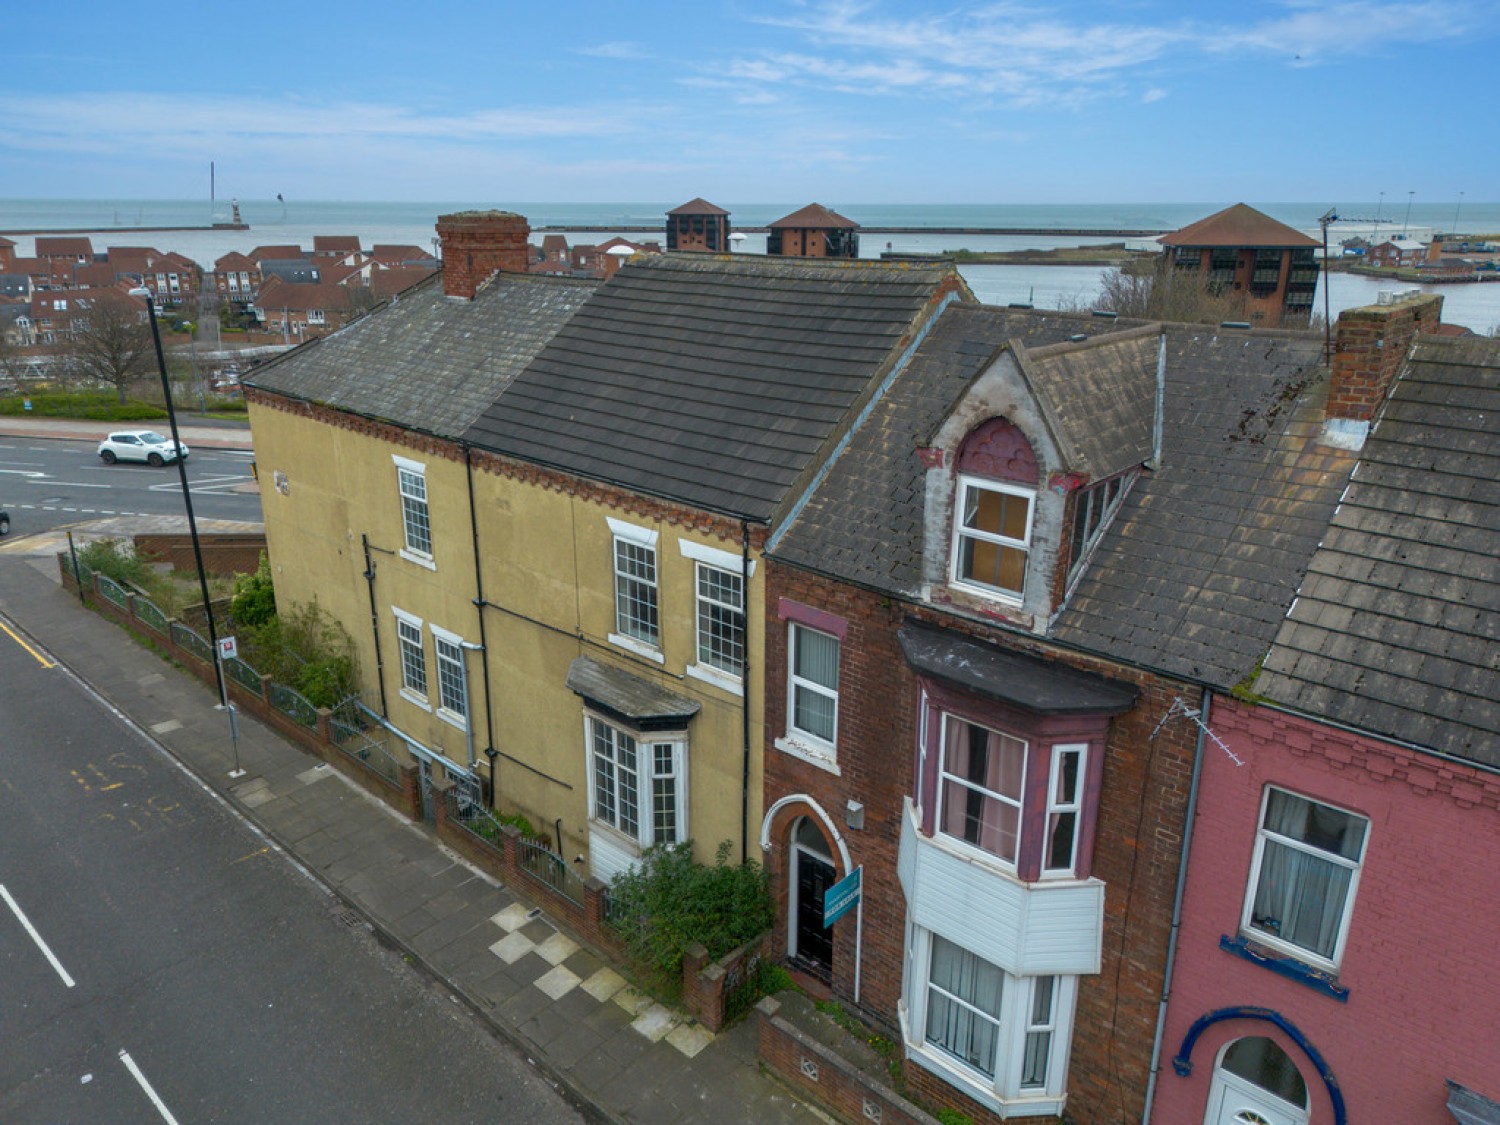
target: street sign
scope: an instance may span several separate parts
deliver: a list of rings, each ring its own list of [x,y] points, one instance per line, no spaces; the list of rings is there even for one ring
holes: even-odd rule
[[[237,658],[237,637],[226,637],[218,638],[218,653],[221,660],[228,660]]]
[[[848,876],[827,888],[824,895],[823,924],[825,928],[829,927],[857,904],[861,898],[862,866],[855,868]]]

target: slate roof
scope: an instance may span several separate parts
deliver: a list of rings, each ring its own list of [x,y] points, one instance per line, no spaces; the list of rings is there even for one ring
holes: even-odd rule
[[[1223,247],[1310,248],[1322,245],[1317,240],[1243,203],[1239,203],[1162,237],[1157,241],[1166,246],[1199,247]]]
[[[858,229],[858,223],[816,203],[812,203],[788,215],[769,224],[770,229]]]
[[[1321,383],[1321,338],[1311,333],[1222,331],[1205,326],[1169,325],[1163,467],[1139,477],[1050,633],[1055,639],[1130,663],[1228,689],[1247,677],[1270,644],[1352,465],[1352,455],[1316,444],[1322,414]],[[950,307],[772,552],[776,558],[905,598],[921,600],[925,472],[917,453],[965,390],[1012,336],[1040,347],[1061,342],[1082,331],[1121,335],[1111,353],[1127,359],[1145,340],[1137,322],[1094,320],[1087,316],[982,307]],[[1091,342],[1080,347],[1102,357],[1112,351]]]
[[[1422,338],[1364,447],[1352,480],[1256,684],[1256,691],[1275,702],[1384,736],[1500,767],[1500,456],[1500,343],[1485,338]]]
[[[956,279],[951,269],[890,263],[782,261],[754,255],[635,255],[596,293],[465,436],[476,445],[707,510],[769,522],[822,446],[841,428],[876,376],[890,365],[942,283]]]
[[[255,387],[445,437],[459,438],[592,292],[597,283],[500,273],[482,286],[471,303],[446,298],[438,275],[336,333],[309,343],[260,368],[246,382]]]

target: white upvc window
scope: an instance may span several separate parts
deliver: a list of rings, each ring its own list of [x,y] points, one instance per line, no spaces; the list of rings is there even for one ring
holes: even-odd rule
[[[1046,824],[1041,869],[1042,877],[1070,877],[1075,869],[1081,822],[1087,748],[1087,744],[1057,744],[1052,747]]]
[[[430,566],[433,562],[431,529],[425,465],[400,456],[392,455],[396,467],[402,515],[404,548],[401,552],[403,558]]]
[[[630,731],[591,714],[586,720],[589,749],[589,798],[591,819],[622,834],[635,848],[644,849],[656,844],[677,844],[687,839],[686,776],[685,744],[679,734],[670,738]]]
[[[1013,603],[1022,601],[1033,521],[1035,490],[985,479],[961,476],[957,492],[952,557],[951,581],[959,586]]]
[[[426,707],[428,687],[422,620],[399,609],[393,609],[399,651],[402,682],[401,694],[418,705]]]
[[[908,1051],[914,1060],[940,1074],[1004,1116],[1058,1112],[1064,1094],[1077,978],[1072,976],[1014,976],[962,946],[960,942],[914,925],[903,1014]]]
[[[944,714],[938,794],[937,825],[942,834],[992,855],[1014,869],[1020,841],[1027,752],[1027,742],[950,714]]]
[[[698,664],[736,678],[742,677],[745,663],[745,608],[744,583],[741,574],[700,562],[695,564],[697,655]]]
[[[1368,833],[1367,818],[1268,785],[1265,793],[1241,925],[1245,935],[1323,969],[1336,970],[1342,957]]]
[[[455,725],[466,729],[468,721],[468,684],[465,661],[466,654],[460,637],[432,625],[438,693],[438,715]]]
[[[309,324],[320,325],[325,324],[325,314],[323,310],[319,309],[309,309],[306,314],[306,319]]]
[[[607,519],[612,535],[612,552],[615,598],[615,629],[609,638],[611,642],[654,660],[661,662],[658,588],[657,531],[612,518]]]
[[[840,657],[840,640],[836,637],[796,622],[789,622],[789,685],[788,714],[789,736],[832,758],[836,748],[838,717],[838,680]]]

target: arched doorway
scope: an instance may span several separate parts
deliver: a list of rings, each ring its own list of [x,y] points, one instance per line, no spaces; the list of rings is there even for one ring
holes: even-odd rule
[[[1266,1037],[1244,1037],[1231,1042],[1222,1052],[1215,1068],[1204,1125],[1308,1125],[1308,1089],[1294,1062],[1274,1041]]]
[[[788,957],[797,967],[825,981],[832,980],[832,931],[823,925],[824,896],[827,888],[837,881],[836,869],[826,840],[812,819],[804,815],[795,821],[790,830],[788,937]]]

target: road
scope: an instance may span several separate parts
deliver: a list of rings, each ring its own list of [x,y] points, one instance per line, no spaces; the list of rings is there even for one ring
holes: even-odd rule
[[[157,468],[133,464],[104,465],[94,453],[98,442],[27,437],[0,437],[0,508],[10,512],[13,534],[32,534],[84,520],[109,516],[185,514],[176,466]],[[258,522],[262,518],[258,493],[252,487],[250,453],[199,447],[192,450],[187,465],[195,513],[199,518]]]
[[[582,1121],[539,1076],[444,991],[404,963],[296,865],[86,687],[21,640],[0,618],[0,1120],[12,1125],[71,1122],[111,1125],[227,1123],[567,1122]],[[122,642],[121,659],[136,659],[132,646]]]

